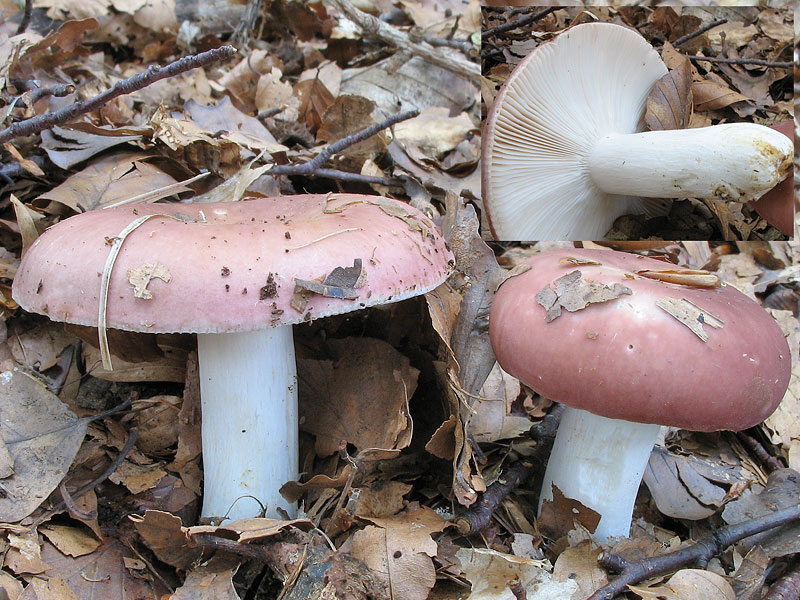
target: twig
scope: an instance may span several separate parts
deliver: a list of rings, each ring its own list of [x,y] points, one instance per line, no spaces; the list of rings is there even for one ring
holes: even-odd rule
[[[610,600],[625,590],[629,585],[694,564],[704,567],[710,559],[731,545],[752,535],[774,529],[791,522],[800,519],[800,503],[743,523],[723,527],[703,537],[694,544],[669,553],[634,561],[627,561],[618,556],[608,552],[602,552],[598,558],[599,566],[620,572],[618,577],[592,594],[588,600]]]
[[[737,438],[753,452],[758,460],[771,471],[785,468],[780,459],[770,454],[765,448],[757,439],[743,431],[736,433]]]
[[[19,35],[25,32],[30,22],[32,13],[32,0],[26,0],[24,8],[23,16],[19,26],[16,32],[16,35]]]
[[[452,39],[438,38],[433,36],[425,35],[422,40],[434,47],[442,46],[455,48],[467,54],[475,47],[468,39]]]
[[[714,63],[718,63],[744,65],[755,65],[773,68],[778,68],[789,69],[793,67],[793,62],[773,62],[760,59],[732,58],[722,58],[699,56],[689,56],[689,59],[695,62],[706,61]]]
[[[71,84],[57,84],[55,85],[42,88],[37,88],[31,91],[30,98],[32,102],[35,102],[42,98],[51,96],[58,97],[64,97],[75,92],[75,86]]]
[[[800,600],[800,557],[796,557],[794,563],[770,588],[762,600]]]
[[[319,172],[322,165],[335,154],[343,150],[369,138],[382,130],[402,121],[415,117],[420,113],[416,109],[391,116],[383,121],[368,127],[334,142],[322,150],[314,159],[299,165],[278,165],[265,172],[270,175],[306,175]]]
[[[83,114],[96,110],[115,98],[141,89],[157,81],[172,77],[198,67],[203,67],[215,62],[232,57],[236,51],[232,46],[223,46],[213,50],[182,58],[164,67],[152,65],[145,71],[118,82],[111,88],[85,101],[74,103],[58,111],[41,115],[15,123],[0,132],[0,143],[6,142],[18,137],[28,136],[70,121]]]
[[[526,590],[522,584],[521,580],[516,579],[508,583],[509,590],[511,591],[514,596],[516,600],[527,600],[527,594]]]
[[[526,459],[514,464],[504,471],[501,477],[487,488],[470,508],[456,518],[454,522],[459,531],[463,535],[470,535],[481,531],[487,527],[491,520],[493,514],[507,496],[515,489],[526,483],[536,471],[537,461]],[[558,404],[544,417],[540,423],[532,427],[530,434],[538,442],[535,450],[537,455],[545,454],[551,445],[563,412],[563,405]]]
[[[482,31],[482,41],[494,36],[526,25],[540,19],[561,7],[556,6],[554,7],[549,7],[535,13],[526,15],[515,20]]]
[[[137,428],[132,428],[124,445],[116,458],[100,476],[80,488],[72,494],[72,498],[80,498],[101,484],[111,476],[119,467],[134,447],[138,434]],[[65,498],[62,493],[62,500],[37,518],[31,526],[31,529],[34,529],[68,506]]]
[[[480,66],[462,58],[437,51],[424,41],[415,43],[410,40],[408,35],[373,16],[358,9],[348,0],[327,0],[360,28],[363,34],[375,37],[401,50],[421,57],[428,62],[460,75],[474,81],[480,76],[481,71]]]
[[[397,178],[372,176],[348,172],[332,169],[315,169],[311,175],[341,181],[369,184],[388,186],[402,186],[402,180]]]
[[[723,18],[712,22],[691,33],[685,35],[679,38],[672,43],[673,46],[676,47],[704,33],[717,26],[722,24],[727,23],[727,19]]]

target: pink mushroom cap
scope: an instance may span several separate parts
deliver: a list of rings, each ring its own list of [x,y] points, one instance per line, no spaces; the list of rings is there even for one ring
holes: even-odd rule
[[[234,203],[134,205],[84,213],[62,221],[44,232],[25,254],[13,284],[13,297],[25,310],[48,315],[53,320],[97,327],[102,275],[111,249],[110,242],[135,220],[146,215],[171,215],[151,217],[126,238],[111,272],[107,311],[107,326],[120,329],[152,333],[177,332],[214,333],[245,331],[300,322],[420,295],[440,285],[450,273],[455,260],[433,222],[422,213],[399,201],[381,197],[349,194],[331,194],[252,199]],[[296,279],[322,283],[337,267],[350,268],[351,275],[358,260],[362,266],[361,281],[351,280],[350,299],[307,292],[305,306],[297,302]],[[151,299],[136,297],[127,272],[146,271],[157,263],[168,273],[169,283],[155,276],[145,285]]]
[[[636,422],[668,425],[697,431],[742,430],[761,422],[777,408],[788,385],[792,363],[786,338],[772,317],[758,304],[728,284],[705,288],[660,281],[637,274],[641,270],[680,269],[662,261],[616,251],[566,249],[543,252],[526,261],[531,270],[508,278],[497,290],[490,316],[490,338],[498,363],[507,371],[546,397],[602,416]],[[535,298],[542,288],[555,289],[552,282],[577,269],[583,279],[608,285],[621,284],[632,292],[573,312],[562,311],[561,315],[547,323],[545,309]],[[699,318],[708,340],[703,341],[688,326],[655,304],[664,297],[692,303],[704,311]],[[569,257],[599,261],[600,265],[561,263]],[[707,324],[715,317],[724,323],[717,329]]]

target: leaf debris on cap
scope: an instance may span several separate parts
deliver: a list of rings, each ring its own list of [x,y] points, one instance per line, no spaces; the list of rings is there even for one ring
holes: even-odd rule
[[[610,286],[593,281],[582,279],[581,271],[575,270],[554,281],[555,291],[548,285],[536,294],[536,301],[547,310],[545,320],[549,322],[560,316],[562,308],[572,312],[586,308],[589,304],[611,301],[622,295],[632,295],[631,289],[619,283],[615,283]]]
[[[295,288],[291,302],[292,307],[299,312],[303,312],[311,294],[317,294],[327,297],[352,300],[357,298],[359,294],[357,290],[366,284],[367,274],[362,264],[362,259],[356,257],[352,267],[335,267],[322,282],[314,280],[306,280],[295,278]]]
[[[680,299],[669,297],[665,297],[656,301],[656,305],[663,310],[677,319],[687,327],[704,342],[708,340],[708,335],[702,326],[706,324],[714,328],[722,328],[724,324],[722,320],[716,317],[685,298]]]
[[[153,298],[153,294],[147,287],[153,278],[158,278],[166,283],[170,282],[172,277],[170,272],[166,266],[157,262],[152,264],[146,263],[137,268],[127,270],[127,276],[130,284],[134,286],[134,297],[149,300]]]

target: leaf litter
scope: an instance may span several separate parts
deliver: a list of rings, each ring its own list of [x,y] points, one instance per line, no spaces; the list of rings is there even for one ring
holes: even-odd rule
[[[594,303],[600,303],[612,301],[623,295],[629,295],[633,293],[631,289],[619,283],[608,285],[582,278],[581,271],[575,270],[555,280],[537,293],[535,299],[546,311],[545,321],[550,322],[559,317],[562,309],[573,312],[583,309]]]
[[[443,217],[459,268],[451,283],[420,300],[314,324],[296,336],[300,360],[324,364],[315,387],[327,393],[326,383],[352,398],[341,415],[315,405],[319,391],[303,395],[310,415],[348,426],[326,429],[325,456],[316,454],[317,433],[302,432],[301,463],[306,474],[294,489],[307,512],[346,557],[355,533],[382,527],[406,533],[418,505],[433,507],[445,518],[479,499],[481,491],[536,445],[524,432],[524,419],[539,420],[551,403],[509,382],[482,385],[494,364],[488,342],[487,309],[510,256],[527,248],[490,248],[480,238],[478,214],[468,202],[481,198],[476,166],[480,145],[474,82],[449,86],[450,75],[429,69],[407,70],[405,56],[385,46],[372,56],[361,32],[327,4],[291,2],[269,4],[264,48],[244,53],[233,66],[213,67],[116,101],[80,123],[63,127],[59,149],[72,165],[69,171],[15,181],[14,195],[47,226],[72,212],[97,208],[185,181],[171,192],[176,200],[207,192],[206,199],[240,199],[245,193],[269,195],[306,189],[325,193],[366,188],[424,203],[433,221]],[[11,597],[47,592],[68,597],[125,597],[135,589],[143,597],[277,597],[279,592],[245,589],[255,578],[239,559],[173,568],[166,547],[185,548],[178,539],[154,543],[154,529],[178,530],[195,522],[201,485],[197,360],[177,338],[154,336],[147,342],[110,343],[118,371],[117,350],[133,359],[123,366],[133,384],[111,383],[114,374],[99,368],[99,353],[86,341],[59,397],[75,414],[86,415],[90,381],[109,384],[93,401],[108,404],[132,389],[147,400],[119,419],[107,417],[90,425],[65,481],[68,493],[104,469],[121,449],[128,428],[149,423],[162,435],[142,440],[116,478],[74,500],[82,512],[102,511],[92,522],[65,508],[39,531],[25,534],[23,525],[4,524],[0,549],[7,550],[0,586]],[[498,583],[500,597],[512,598],[509,581],[545,581],[550,567],[540,563],[527,580],[529,550],[546,548],[561,559],[583,543],[575,528],[559,540],[544,540],[534,526],[535,501],[525,489],[508,497],[480,541],[461,538],[437,516],[419,537],[402,533],[393,538],[412,554],[407,567],[383,546],[372,559],[393,569],[393,582],[408,578],[413,594],[465,598],[489,581]],[[69,22],[20,54],[17,74],[46,80],[56,64],[61,76],[99,91],[119,80],[104,64],[132,73],[155,61],[163,64],[174,52],[177,28],[147,26],[155,6],[103,4],[99,22]],[[403,105],[421,109],[423,116],[337,160],[348,171],[380,177],[382,182],[353,184],[310,177],[274,178],[264,174],[274,164],[310,160],[327,142],[351,131],[354,120],[380,120],[398,97],[361,94],[393,78],[415,82],[412,94],[398,94]],[[765,268],[748,245],[705,245],[696,265],[764,294],[780,284],[795,287],[796,250],[765,246],[766,257],[785,260],[783,268]],[[466,39],[465,23],[481,23],[476,4],[418,2],[375,3],[376,10],[402,17],[398,28]],[[733,456],[743,458],[737,469],[760,470],[740,446],[728,446],[688,434],[669,442],[669,455],[704,455],[713,467],[690,466],[733,500],[741,494],[740,475],[721,483],[721,466]],[[655,542],[668,546],[693,535],[689,520],[667,520],[652,506],[641,505],[641,519],[632,531],[645,555]],[[63,553],[42,536],[57,525],[106,537],[95,551],[76,557]],[[782,459],[797,460],[796,402],[790,401],[785,412],[765,429]],[[9,351],[33,324],[5,311],[9,335],[2,334],[2,368],[13,368],[23,355]],[[45,336],[41,349],[21,361],[29,368],[54,368],[63,347]],[[649,26],[672,8],[637,13],[638,8],[595,7],[600,18],[644,19]],[[288,548],[289,532],[247,539],[229,527],[221,537],[255,546]],[[503,560],[469,571],[462,546],[490,546]],[[21,244],[17,222],[1,230],[11,277]],[[295,564],[287,571],[273,570],[293,585],[283,598],[296,598],[312,578]],[[682,467],[677,482],[705,502],[719,497]],[[122,515],[132,512],[170,516],[143,534]],[[386,393],[363,383],[358,359],[383,375]],[[475,416],[491,390],[500,409],[489,417],[501,433]],[[273,109],[282,111],[257,118],[275,139],[253,140],[254,114]],[[387,352],[356,349],[363,339],[382,340],[395,351]],[[305,540],[294,546],[295,557],[312,557],[320,546]],[[666,254],[682,264],[689,262],[689,246],[671,246]],[[210,35],[212,20],[188,20],[197,35]],[[403,227],[422,236],[434,224],[413,219]],[[735,102],[713,109],[723,118],[749,107]],[[760,31],[782,30],[765,12],[756,22]],[[567,594],[575,568],[553,577]],[[556,10],[549,26],[560,26],[575,8]],[[757,493],[766,481],[764,472],[746,479]],[[111,47],[124,50],[119,65],[102,53]],[[522,530],[532,537],[526,552],[514,541]],[[436,435],[441,460],[423,449]],[[36,156],[35,146],[19,142],[22,157]],[[58,14],[74,19],[72,4],[64,3]],[[57,499],[57,493],[29,517],[36,518]],[[426,131],[424,118],[441,121],[439,129]],[[454,90],[449,99],[429,93],[437,88]],[[325,594],[351,598],[334,585]],[[107,36],[100,46],[83,34]],[[591,574],[590,552],[580,567]],[[357,281],[353,268],[340,284]],[[717,89],[732,89],[725,74]],[[719,36],[711,36],[712,49],[721,49]],[[102,138],[125,140],[105,147]],[[213,187],[229,175],[232,185]],[[322,556],[314,565],[334,564]],[[202,167],[210,174],[194,181]],[[70,332],[67,347],[79,340]]]

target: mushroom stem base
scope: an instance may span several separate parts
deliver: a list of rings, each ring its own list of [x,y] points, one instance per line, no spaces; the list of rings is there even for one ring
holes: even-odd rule
[[[291,325],[258,331],[226,334],[198,334],[198,348],[202,411],[202,433],[204,476],[203,518],[217,519],[223,517],[233,520],[258,516],[263,504],[267,509],[266,516],[279,519],[278,506],[293,516],[297,510],[280,495],[279,490],[283,484],[298,477],[298,430],[297,387],[294,350]]]
[[[553,499],[552,485],[556,486],[565,496],[579,501],[600,514],[601,518],[594,535],[599,540],[604,541],[611,537],[625,537],[629,535],[632,512],[643,473],[660,429],[659,425],[635,423],[617,419],[611,419],[566,406],[545,473],[539,507],[540,513],[543,501]]]

